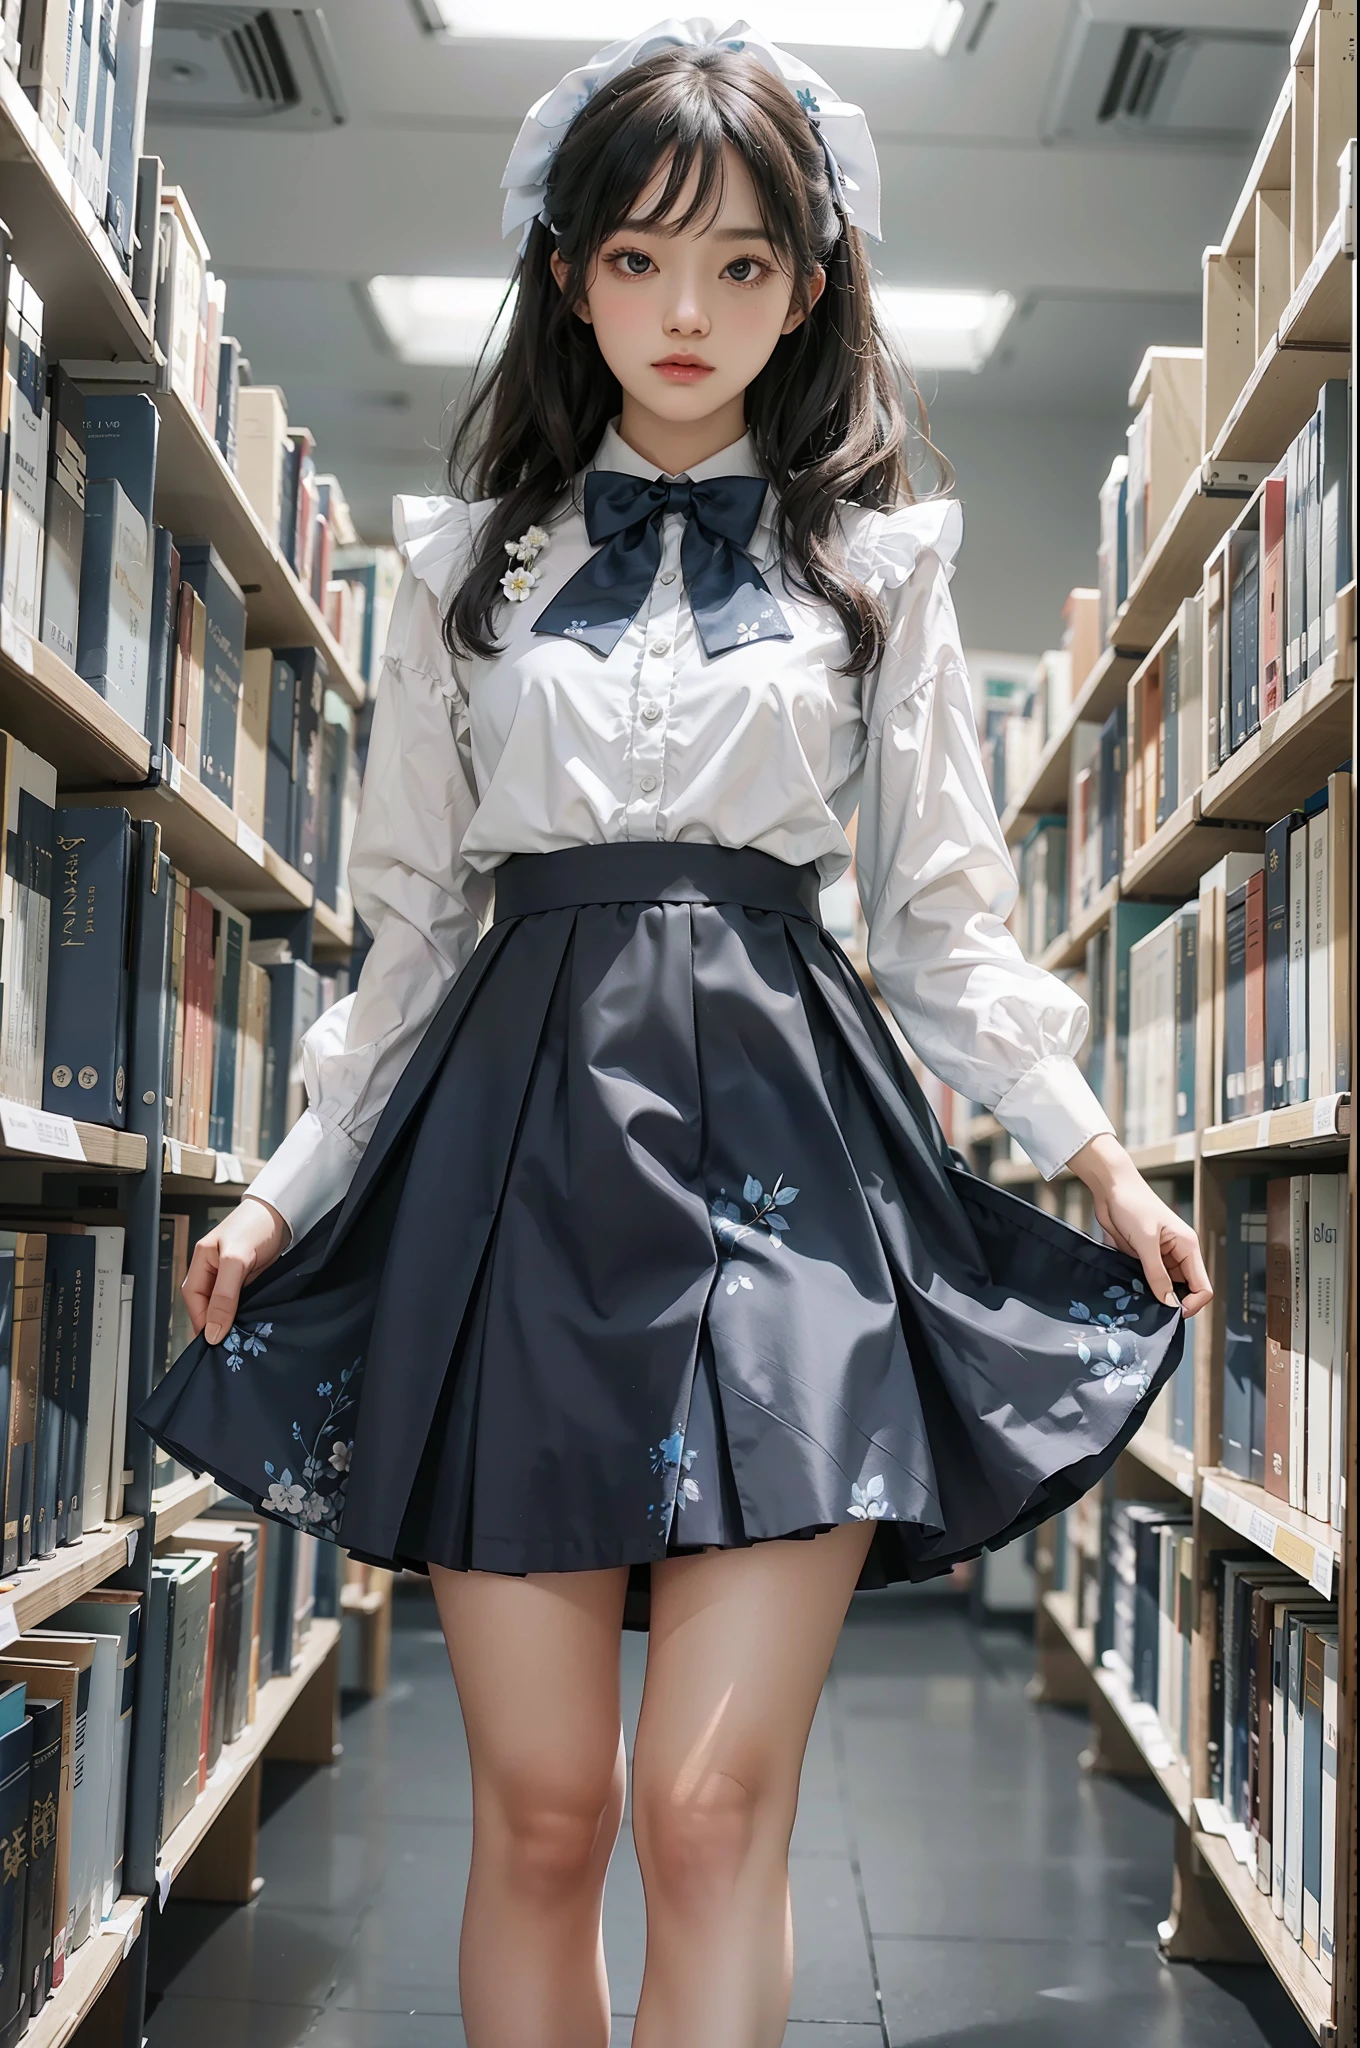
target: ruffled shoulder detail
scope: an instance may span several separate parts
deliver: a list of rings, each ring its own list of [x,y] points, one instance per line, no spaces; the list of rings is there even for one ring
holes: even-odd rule
[[[957,499],[940,496],[887,511],[855,507],[847,508],[848,565],[875,595],[901,587],[908,582],[922,553],[929,552],[937,558],[948,576],[952,576],[956,556],[964,535],[963,508]]]
[[[397,495],[393,501],[393,523],[396,546],[418,578],[442,604],[469,559],[473,538],[490,504],[474,504],[449,496]]]

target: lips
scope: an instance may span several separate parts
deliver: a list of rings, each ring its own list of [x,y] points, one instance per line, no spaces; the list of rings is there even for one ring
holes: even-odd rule
[[[686,382],[697,381],[712,372],[713,367],[695,356],[674,355],[653,364],[660,374],[673,381]]]

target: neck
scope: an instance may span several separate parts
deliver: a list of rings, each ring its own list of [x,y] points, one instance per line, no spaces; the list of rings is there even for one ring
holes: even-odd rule
[[[741,392],[713,413],[697,421],[670,421],[657,415],[624,392],[618,430],[626,445],[660,470],[672,475],[684,472],[739,440],[745,431],[744,396]]]

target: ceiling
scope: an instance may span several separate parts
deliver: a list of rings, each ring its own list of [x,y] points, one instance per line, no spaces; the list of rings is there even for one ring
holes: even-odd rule
[[[228,330],[239,336],[257,381],[283,384],[292,418],[314,430],[322,466],[339,473],[366,538],[388,536],[392,492],[439,486],[440,448],[464,373],[414,368],[398,362],[365,309],[363,280],[384,273],[508,274],[513,246],[499,241],[500,171],[525,108],[589,51],[581,43],[440,43],[422,32],[411,0],[325,0],[348,121],[324,133],[151,121],[147,143],[186,190],[228,291]],[[1008,289],[1020,304],[996,354],[980,373],[942,376],[927,393],[950,420],[968,412],[1123,423],[1128,385],[1146,345],[1198,340],[1201,249],[1222,231],[1251,151],[1154,144],[1092,147],[1042,141],[1045,107],[1074,0],[972,0],[951,55],[807,49],[806,59],[867,110],[883,168],[885,241],[874,252],[885,283]],[[1215,0],[1218,19],[1267,17],[1288,33],[1302,0]],[[1182,15],[1192,0],[1168,0],[1135,12]]]

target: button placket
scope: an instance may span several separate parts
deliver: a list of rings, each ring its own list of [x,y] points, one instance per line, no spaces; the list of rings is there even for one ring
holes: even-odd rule
[[[668,516],[663,525],[661,562],[649,598],[638,677],[632,739],[633,792],[630,808],[653,820],[659,807],[662,783],[667,701],[674,681],[676,631],[682,587],[679,574],[679,556],[684,520]]]

